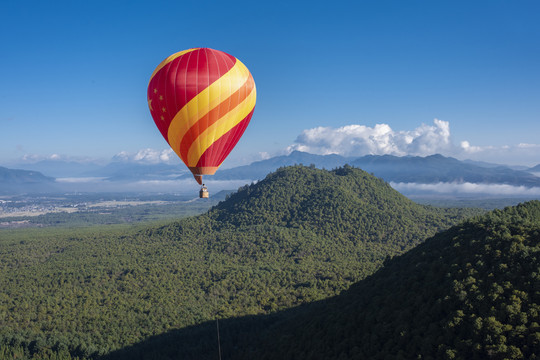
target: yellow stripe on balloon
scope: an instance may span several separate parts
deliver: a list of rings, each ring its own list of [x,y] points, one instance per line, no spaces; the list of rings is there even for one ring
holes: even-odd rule
[[[151,75],[150,80],[151,81],[155,74],[162,68],[175,59],[185,54],[196,50],[200,48],[192,48],[190,49],[184,50],[171,55],[161,62]]]
[[[232,129],[239,123],[252,111],[255,106],[256,100],[256,89],[254,87],[249,95],[236,107],[220,118],[217,122],[213,124],[200,134],[198,138],[191,144],[188,154],[187,165],[191,167],[197,166],[198,161],[204,152],[216,141]]]
[[[167,139],[170,145],[177,155],[187,164],[188,160],[181,157],[180,145],[184,136],[193,125],[219,104],[244,85],[250,75],[249,71],[246,66],[237,59],[235,64],[230,70],[217,80],[198,94],[185,105],[180,110],[174,117],[169,126]]]

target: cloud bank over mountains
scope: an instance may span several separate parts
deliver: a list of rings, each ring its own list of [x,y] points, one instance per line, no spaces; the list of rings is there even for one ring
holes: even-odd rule
[[[540,144],[521,143],[516,145],[492,146],[475,146],[465,139],[456,144],[452,139],[449,122],[435,118],[432,125],[423,124],[412,130],[393,130],[389,124],[377,124],[373,127],[357,124],[353,124],[337,128],[329,127],[318,127],[304,130],[298,135],[293,144],[283,149],[278,149],[274,151],[255,151],[249,154],[241,154],[233,152],[224,164],[224,168],[243,165],[296,151],[300,151],[320,155],[335,154],[348,157],[359,157],[367,155],[424,156],[438,154],[463,160],[468,159],[495,163],[500,164],[533,166],[540,163]],[[145,164],[160,164],[181,165],[181,161],[171,149],[156,149],[146,148],[134,152],[122,151],[107,160],[86,158],[75,158],[68,155],[53,154],[48,156],[38,155],[26,155],[21,159],[23,163],[29,163],[46,160],[51,161],[71,161],[83,163],[96,162],[121,162]]]
[[[179,161],[174,153],[172,149],[158,150],[147,148],[134,153],[123,151],[115,155],[112,160],[120,162],[136,162],[150,164],[156,164],[160,163],[175,164]]]
[[[321,155],[336,154],[344,156],[385,155],[404,156],[424,156],[439,154],[464,159],[471,159],[504,163],[532,165],[539,163],[540,144],[524,144],[500,146],[473,146],[465,139],[457,145],[452,142],[449,121],[434,119],[432,125],[422,124],[414,130],[395,131],[387,124],[377,124],[373,127],[353,124],[338,128],[326,127],[320,127],[304,130],[287,149],[288,153],[296,150]]]
[[[442,194],[465,195],[481,195],[512,196],[535,197],[540,196],[540,187],[533,187],[519,186],[504,184],[488,184],[464,182],[465,183],[453,182],[442,182],[426,184],[418,183],[402,183],[390,182],[390,185],[396,190],[405,194],[426,193]]]
[[[451,150],[449,123],[435,118],[433,126],[423,124],[414,130],[408,131],[395,131],[387,124],[378,124],[373,127],[361,125],[350,125],[338,128],[320,127],[305,130],[298,136],[293,145],[289,146],[288,151],[295,150],[322,155],[337,154],[345,156],[382,155],[388,154],[397,156],[412,155],[424,156]]]
[[[53,162],[62,162],[91,163],[99,163],[104,164],[112,162],[131,163],[148,164],[146,165],[157,164],[165,164],[176,165],[181,162],[172,149],[164,149],[158,150],[149,148],[145,148],[134,152],[122,151],[107,159],[101,159],[89,157],[80,157],[63,154],[53,154],[49,155],[27,154],[25,155],[17,162],[30,164],[44,161]]]

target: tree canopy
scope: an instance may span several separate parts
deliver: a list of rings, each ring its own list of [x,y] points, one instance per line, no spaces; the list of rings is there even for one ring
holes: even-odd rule
[[[111,230],[95,227],[80,229],[30,229],[0,232],[0,359],[14,357],[43,359],[94,358],[179,329],[197,334],[202,323],[217,318],[228,321],[239,316],[273,314],[292,307],[317,301],[339,294],[352,284],[375,272],[386,258],[401,254],[435,233],[479,212],[472,209],[443,209],[418,205],[401,195],[384,182],[360,170],[348,166],[330,171],[301,166],[280,169],[260,182],[244,187],[205,214],[161,225],[130,231],[121,228]]]

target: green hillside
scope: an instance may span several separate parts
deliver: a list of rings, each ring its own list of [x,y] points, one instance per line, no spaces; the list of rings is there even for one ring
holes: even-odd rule
[[[399,254],[438,232],[479,211],[454,209],[446,210],[418,205],[403,197],[382,181],[358,169],[347,167],[332,171],[296,166],[281,169],[256,184],[241,189],[206,214],[162,226],[127,232],[121,228],[115,231],[96,228],[75,231],[67,229],[48,229],[0,232],[0,359],[14,356],[42,358],[93,358],[175,329],[186,331],[216,317],[224,319],[245,315],[267,314],[334,296],[378,269],[386,257]]]
[[[337,359],[346,358],[393,359],[535,359],[540,357],[540,201],[534,201],[501,211],[497,210],[439,234],[404,255],[387,262],[384,267],[371,277],[356,284],[340,296],[313,306],[308,310],[292,314],[255,338],[263,340],[250,352],[240,350],[234,359]]]
[[[539,359],[540,348],[540,201],[534,201],[478,217],[438,234],[405,254],[386,261],[384,267],[371,276],[355,284],[338,296],[269,315],[228,319],[219,322],[222,359],[490,359]],[[106,360],[135,359],[214,359],[218,357],[216,322],[207,322],[198,326],[169,332],[108,355]]]
[[[363,171],[347,166],[331,171],[320,170],[313,167],[296,166],[279,169],[257,184],[242,188],[225,202],[221,203],[209,212],[208,217],[219,222],[220,228],[225,227],[235,228],[265,225],[307,230],[332,238],[333,240],[369,243],[382,243],[395,248],[405,248],[418,243],[437,230],[447,227],[464,216],[464,210],[440,209],[418,205],[391,188],[386,182]]]

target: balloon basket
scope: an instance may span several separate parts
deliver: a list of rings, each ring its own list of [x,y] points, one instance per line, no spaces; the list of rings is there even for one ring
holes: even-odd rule
[[[204,187],[204,183],[203,185],[199,192],[199,198],[209,198],[209,193],[206,187],[205,185]]]

